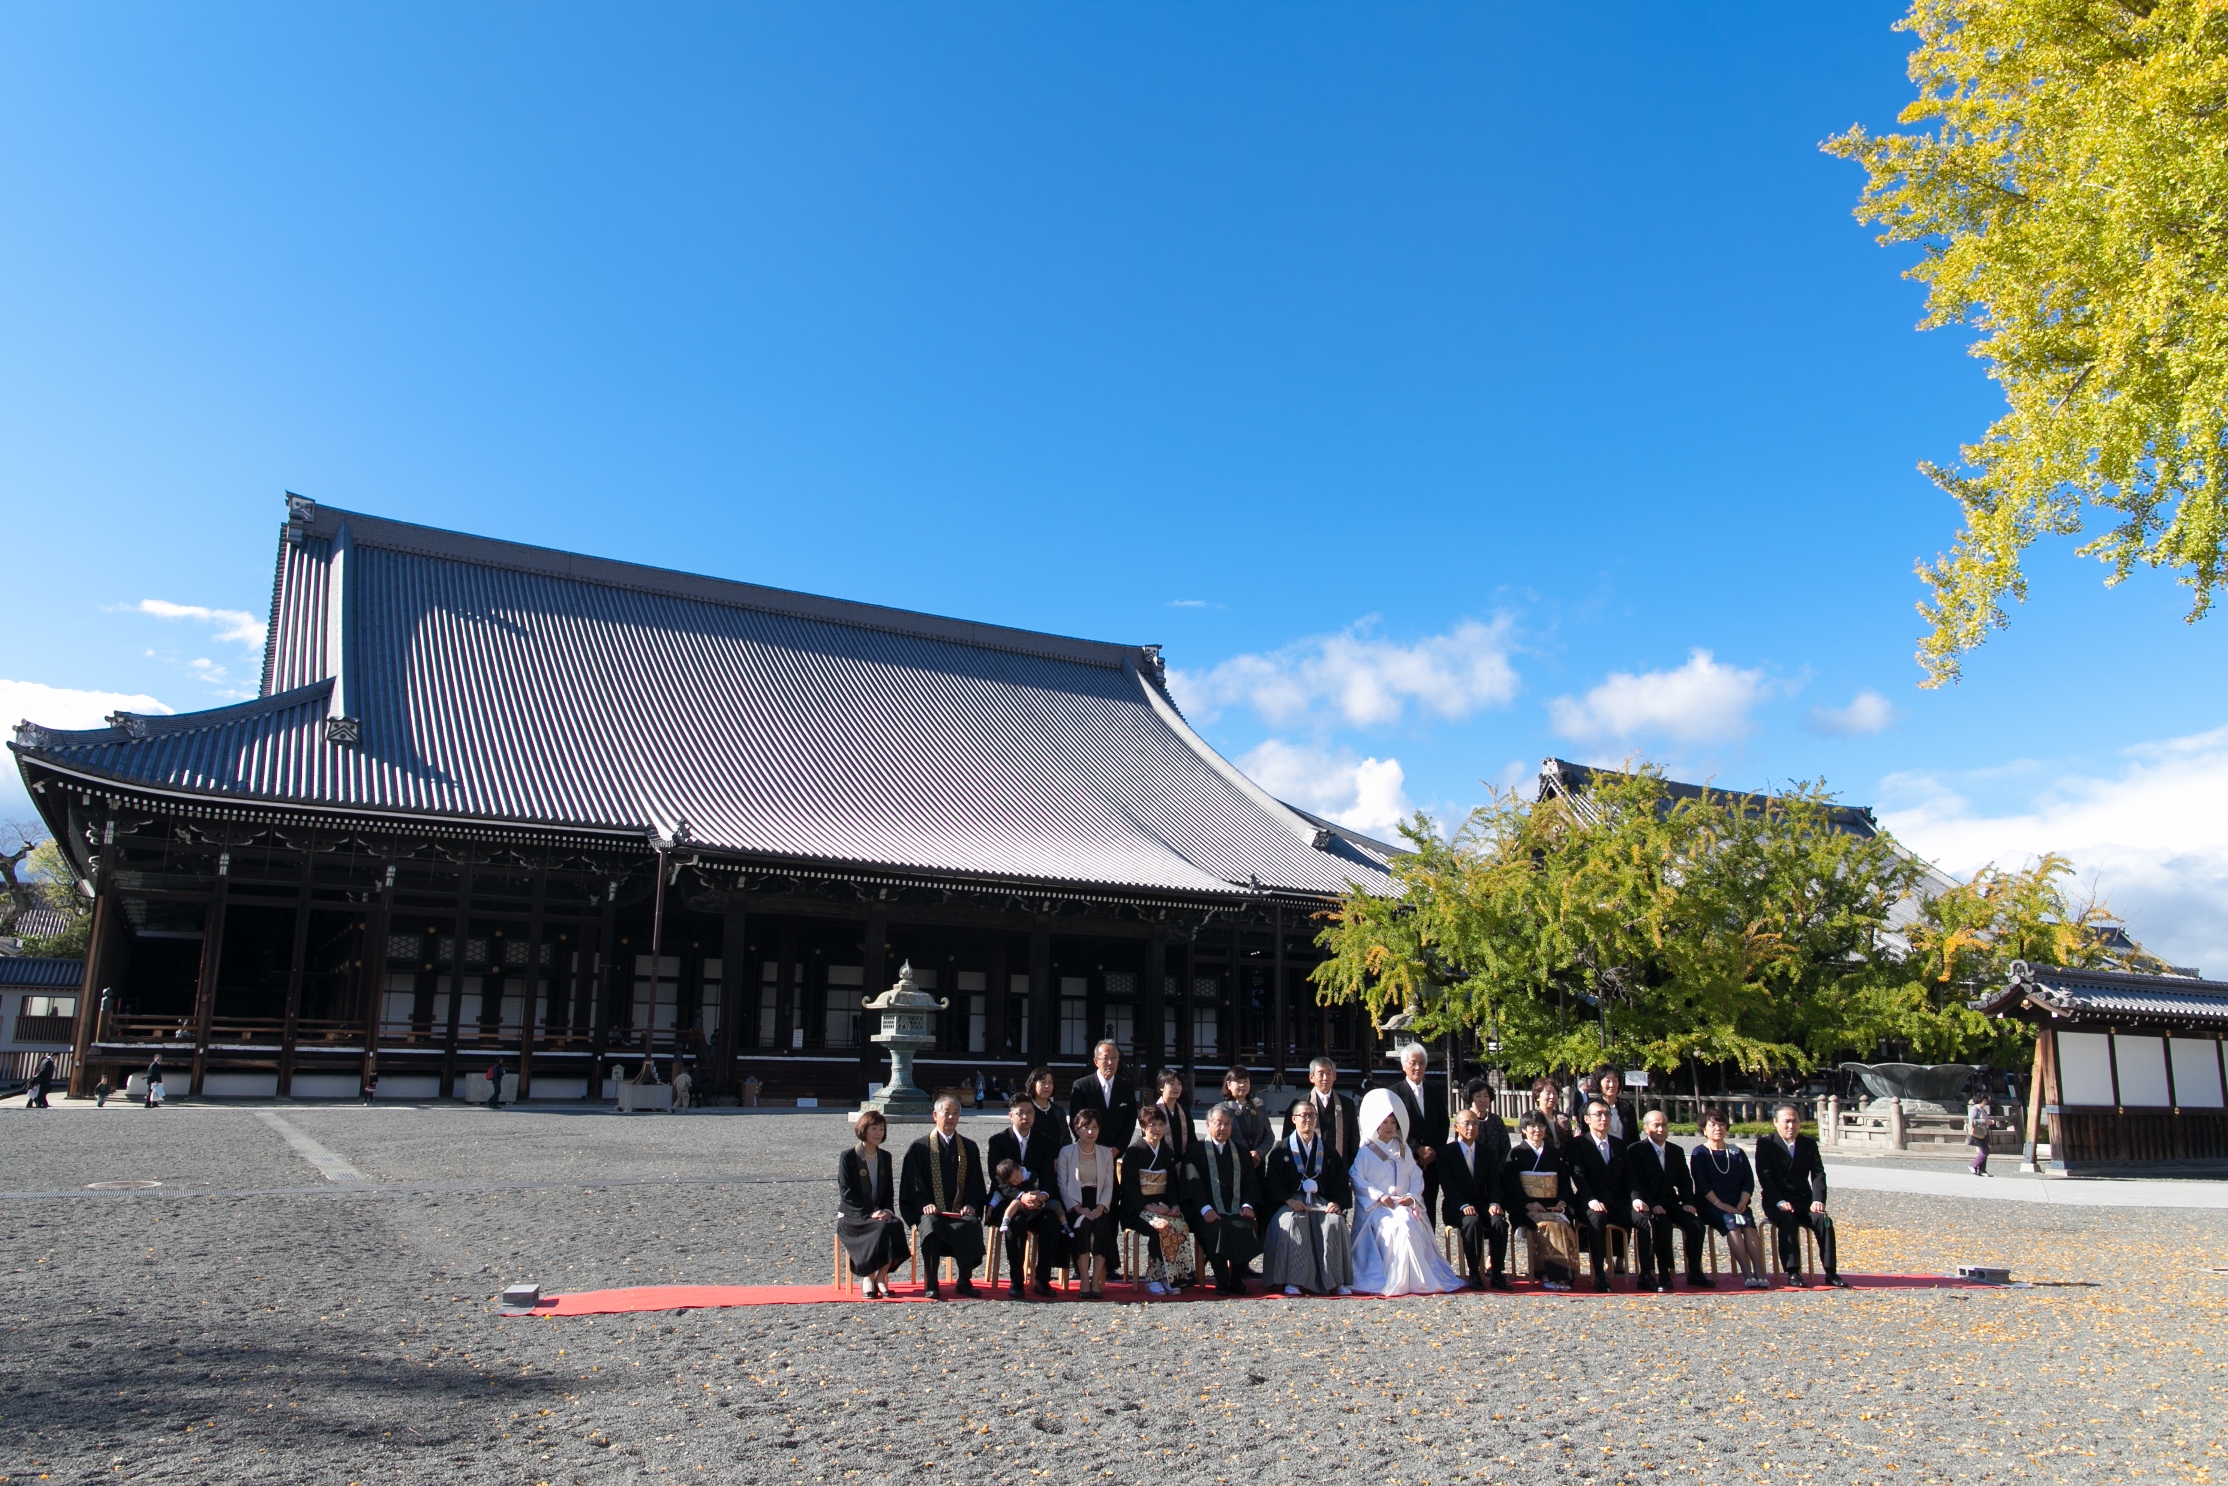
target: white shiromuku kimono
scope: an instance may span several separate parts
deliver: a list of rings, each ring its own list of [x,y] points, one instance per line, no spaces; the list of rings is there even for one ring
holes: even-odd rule
[[[1397,1104],[1386,1094],[1382,1106],[1375,1103],[1382,1090],[1373,1090],[1362,1111],[1362,1128],[1367,1134],[1351,1168],[1354,1205],[1352,1228],[1354,1289],[1365,1293],[1389,1295],[1450,1293],[1464,1288],[1464,1280],[1441,1256],[1428,1220],[1416,1209],[1384,1204],[1385,1197],[1412,1196],[1422,1201],[1423,1175],[1404,1141],[1381,1143],[1373,1137],[1390,1104],[1397,1113]]]

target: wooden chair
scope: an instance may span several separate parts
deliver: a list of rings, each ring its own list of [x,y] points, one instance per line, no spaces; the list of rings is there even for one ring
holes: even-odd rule
[[[833,1287],[840,1293],[850,1293],[856,1291],[856,1278],[839,1233],[834,1240],[834,1272]],[[917,1265],[917,1253],[913,1252],[913,1231],[908,1227],[908,1268],[910,1273]]]
[[[1004,1229],[994,1226],[990,1231],[987,1259],[988,1283],[994,1286],[1001,1283],[1001,1258]],[[1040,1254],[1040,1239],[1034,1232],[1027,1235],[1023,1259],[1023,1272],[1032,1285],[1037,1274]],[[1063,1261],[1054,1266],[1058,1288],[1065,1290],[1074,1288],[1077,1282],[1071,1261]]]

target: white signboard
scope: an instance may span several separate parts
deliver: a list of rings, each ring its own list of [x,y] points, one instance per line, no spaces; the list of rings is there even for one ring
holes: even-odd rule
[[[1650,1085],[1650,1076],[1647,1070],[1634,1070],[1624,1072],[1621,1077],[1626,1088],[1639,1089],[1647,1089]]]

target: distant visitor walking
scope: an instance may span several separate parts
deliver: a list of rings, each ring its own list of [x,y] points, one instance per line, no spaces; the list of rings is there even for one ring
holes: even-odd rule
[[[151,1062],[145,1074],[145,1084],[144,1107],[152,1109],[159,1106],[163,1101],[163,1072],[160,1058],[158,1054]]]

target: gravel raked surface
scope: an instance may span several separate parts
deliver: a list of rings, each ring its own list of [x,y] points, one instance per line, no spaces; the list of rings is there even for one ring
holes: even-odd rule
[[[558,1320],[500,1318],[495,1294],[513,1279],[565,1290],[648,1283],[827,1283],[839,1119],[826,1115],[643,1116],[455,1108],[270,1107],[370,1180],[331,1184],[250,1108],[0,1110],[0,1191],[77,1195],[2,1199],[14,1285],[0,1379],[0,1479],[326,1482],[879,1481],[1390,1481],[2209,1481],[2228,1475],[2228,1285],[2221,1213],[2119,1211],[1853,1191],[1836,1198],[1847,1269],[1941,1271],[1961,1262],[2004,1263],[2035,1289],[1243,1302],[1154,1306],[1076,1303],[789,1306]],[[153,1192],[86,1193],[87,1182],[161,1179]]]

